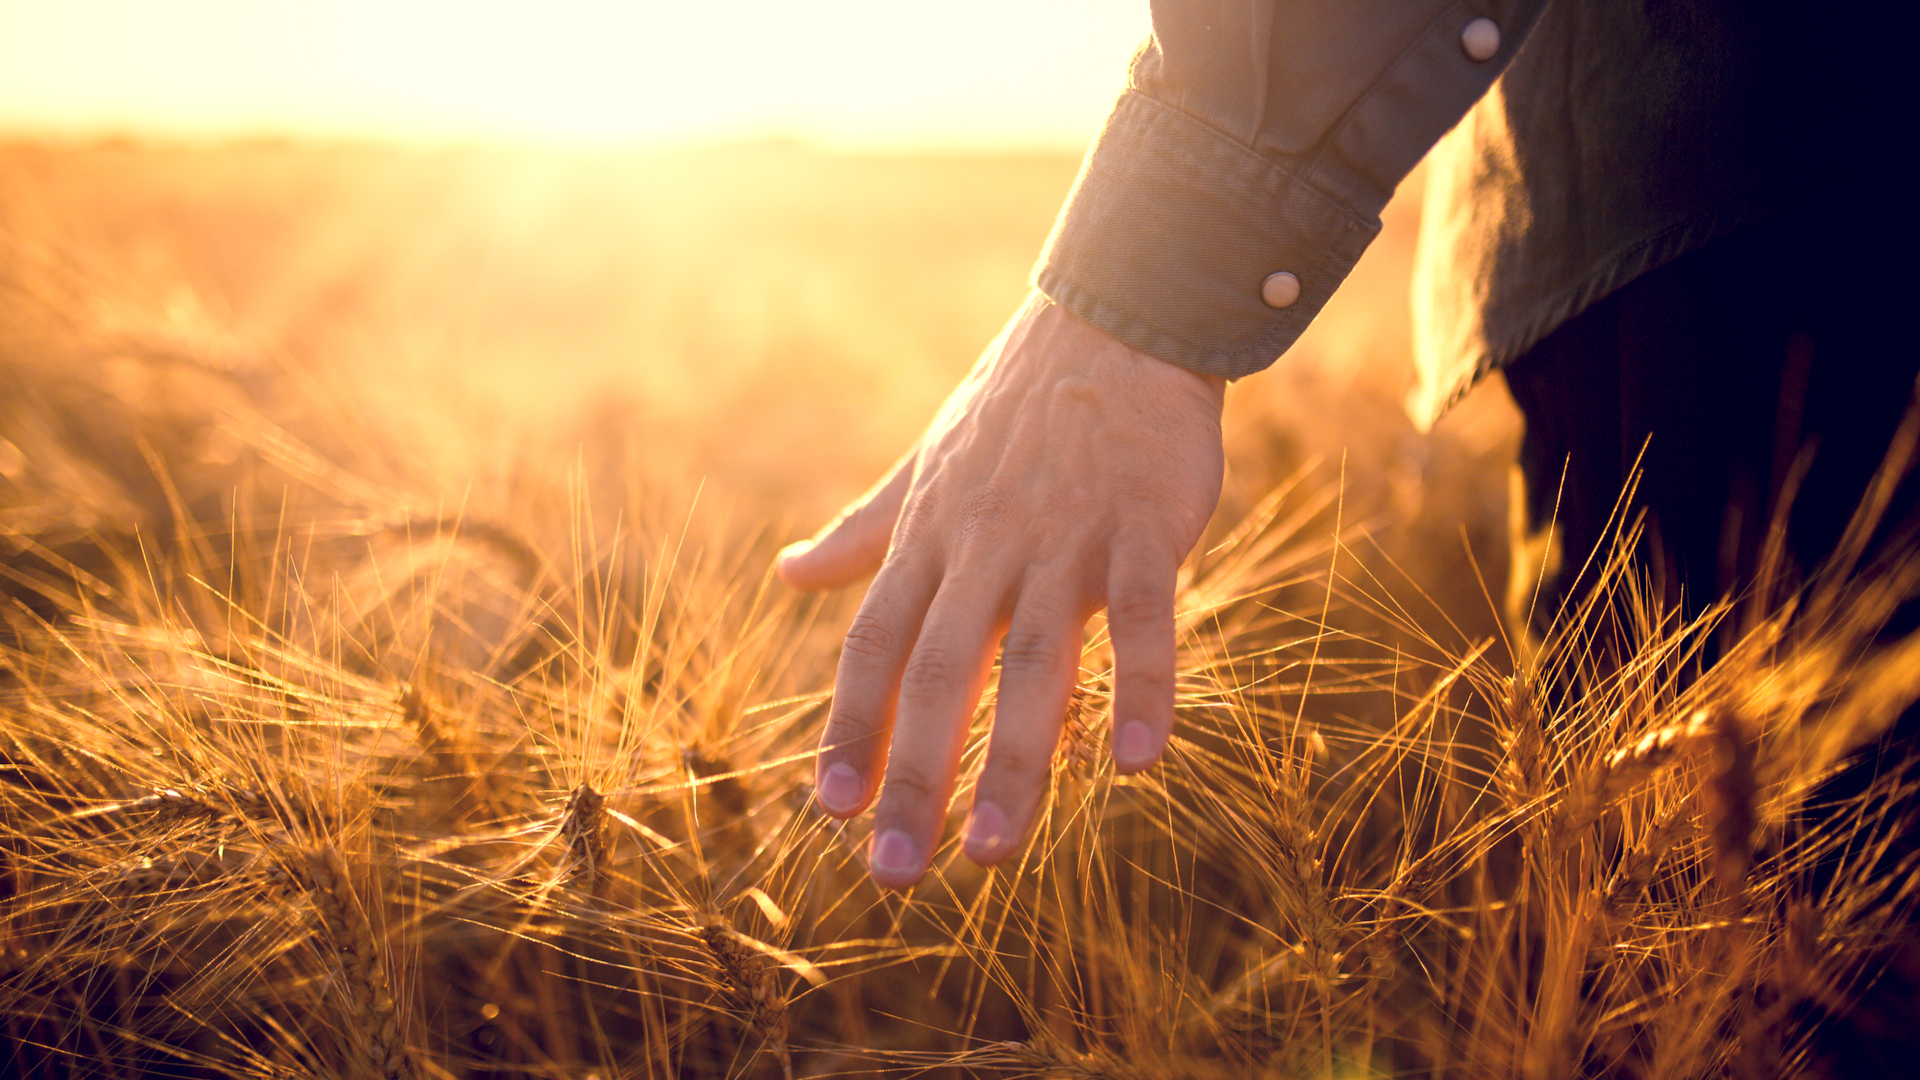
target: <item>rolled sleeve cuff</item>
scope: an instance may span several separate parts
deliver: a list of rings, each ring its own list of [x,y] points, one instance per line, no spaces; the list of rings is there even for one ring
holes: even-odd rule
[[[1308,184],[1295,172],[1164,103],[1133,90],[1123,95],[1085,163],[1034,272],[1034,285],[1050,299],[1134,348],[1189,370],[1233,379],[1263,369],[1284,352],[1312,321],[1380,229],[1379,222]],[[1262,299],[1262,283],[1275,272],[1291,272],[1301,283],[1297,301],[1281,309],[1269,307]]]

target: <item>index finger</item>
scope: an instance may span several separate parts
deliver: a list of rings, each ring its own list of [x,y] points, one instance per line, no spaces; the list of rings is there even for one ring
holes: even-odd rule
[[[940,579],[931,567],[901,557],[886,562],[874,579],[846,635],[836,673],[834,693],[816,764],[816,796],[823,809],[835,817],[851,817],[871,803],[887,753],[898,702],[899,682]]]

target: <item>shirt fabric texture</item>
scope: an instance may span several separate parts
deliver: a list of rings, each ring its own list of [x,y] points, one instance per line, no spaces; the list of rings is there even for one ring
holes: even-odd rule
[[[1785,207],[1872,182],[1874,147],[1891,142],[1885,116],[1896,110],[1868,44],[1836,41],[1829,27],[1786,5],[1745,0],[1154,0],[1152,36],[1135,55],[1128,84],[1086,160],[1034,273],[1034,285],[1055,302],[1137,349],[1194,371],[1236,379],[1270,365],[1310,323],[1380,229],[1380,213],[1398,184],[1431,149],[1413,301],[1420,386],[1409,401],[1416,420],[1427,424],[1483,373],[1510,362],[1564,321],[1643,273]],[[1261,282],[1279,270],[1299,277],[1299,300],[1278,310],[1262,302]],[[1499,28],[1498,50],[1477,61],[1461,43],[1464,28],[1486,18]]]

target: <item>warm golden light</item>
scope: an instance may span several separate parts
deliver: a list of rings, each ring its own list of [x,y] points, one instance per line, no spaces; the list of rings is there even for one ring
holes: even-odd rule
[[[68,0],[55,4],[0,0],[0,130],[215,135],[273,133],[608,143],[785,134],[839,143],[910,145],[1070,145],[1089,138],[1124,79],[1126,61],[1148,27],[1142,0],[980,0],[962,5],[909,4],[890,0],[832,0],[803,4],[766,0],[720,4],[575,0],[529,3],[444,0],[337,0],[328,4],[254,0]]]

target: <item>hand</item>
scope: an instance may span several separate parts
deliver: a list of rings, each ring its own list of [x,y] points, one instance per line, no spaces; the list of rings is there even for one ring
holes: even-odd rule
[[[817,800],[834,817],[853,817],[879,794],[869,861],[880,884],[907,889],[923,875],[940,835],[965,737],[998,645],[1002,650],[1000,689],[985,763],[976,787],[963,850],[984,866],[1016,851],[1039,805],[1078,671],[1085,623],[1107,606],[1116,667],[1113,744],[1116,768],[1131,773],[1154,765],[1171,734],[1174,716],[1176,570],[1199,537],[1219,497],[1224,463],[1220,423],[1225,384],[1132,349],[1037,295],[988,348],[913,450],[889,476],[813,539],[782,551],[777,572],[790,586],[811,589],[839,586],[879,569],[847,634],[817,768]]]

